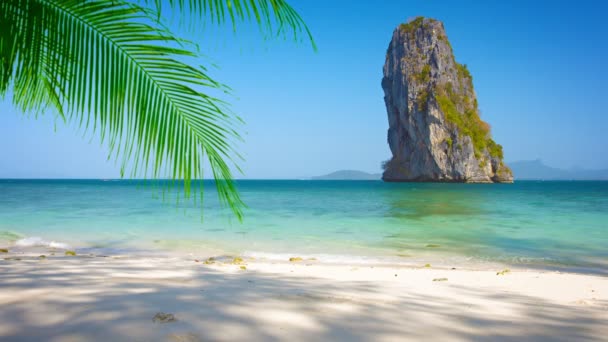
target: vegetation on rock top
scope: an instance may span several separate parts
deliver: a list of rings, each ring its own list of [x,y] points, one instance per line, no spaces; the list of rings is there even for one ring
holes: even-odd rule
[[[414,19],[406,23],[400,24],[399,28],[402,33],[410,33],[414,34],[417,29],[426,25],[425,21],[425,17],[419,16]],[[435,20],[430,18],[426,18],[427,22],[434,22]]]
[[[445,84],[436,86],[436,99],[447,121],[455,126],[461,134],[467,135],[471,138],[476,158],[479,159],[483,156],[483,151],[487,150],[490,156],[502,159],[503,155],[502,146],[493,141],[490,135],[490,125],[479,118],[478,109],[478,105],[476,100],[471,101],[469,97],[465,95],[461,95],[456,93],[451,83]],[[465,84],[473,91],[472,77],[466,65],[456,63],[459,86],[462,88]]]

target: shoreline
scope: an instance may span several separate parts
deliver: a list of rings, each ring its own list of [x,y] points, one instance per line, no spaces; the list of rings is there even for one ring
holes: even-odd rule
[[[354,265],[325,263],[321,260],[273,261],[259,259],[224,257],[206,265],[206,260],[180,256],[104,255],[79,254],[69,257],[59,249],[51,256],[49,248],[33,248],[18,254],[12,251],[0,255],[0,340],[108,340],[181,341],[234,340],[415,340],[430,338],[457,340],[483,339],[492,340],[548,339],[555,340],[600,340],[608,334],[608,276],[517,268],[484,270],[467,268],[411,267],[399,265]],[[177,321],[164,323],[153,322],[156,313],[172,313]]]
[[[81,243],[75,244],[52,240],[47,240],[33,236],[14,241],[0,241],[0,248],[5,248],[20,254],[56,252],[60,254],[67,250],[75,251],[84,255],[122,255],[134,257],[147,257],[176,258],[189,260],[199,259],[203,260],[212,257],[241,257],[271,263],[278,263],[287,262],[292,257],[299,257],[305,259],[312,259],[317,263],[329,265],[356,266],[377,266],[418,269],[430,264],[435,268],[477,270],[489,271],[508,268],[522,271],[557,272],[589,275],[608,276],[608,262],[600,263],[596,260],[588,260],[586,265],[568,264],[556,261],[531,259],[526,261],[520,258],[515,262],[497,259],[495,260],[456,254],[446,252],[437,248],[418,249],[415,254],[386,253],[366,254],[350,254],[303,252],[295,251],[291,253],[284,252],[250,251],[240,252],[238,248],[229,249],[211,244],[184,249],[180,248],[160,247],[148,244],[139,245],[111,247],[91,246]],[[19,241],[31,239],[35,242],[43,242],[43,244],[25,245],[20,245]]]

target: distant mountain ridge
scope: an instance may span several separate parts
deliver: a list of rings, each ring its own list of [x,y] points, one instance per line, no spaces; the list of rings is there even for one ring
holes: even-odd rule
[[[561,169],[548,166],[543,163],[539,158],[535,160],[529,160],[509,162],[516,180],[608,180],[608,169],[596,170],[590,170],[577,168],[569,169]],[[374,174],[356,170],[340,170],[321,176],[311,177],[312,180],[380,180],[382,175],[379,172]]]
[[[340,170],[325,175],[313,177],[310,179],[315,180],[381,180],[381,174],[379,173],[373,174],[361,171],[355,170]]]
[[[509,164],[516,180],[608,180],[608,169],[602,170],[590,170],[574,168],[575,169],[562,169],[551,167],[546,165],[539,159],[535,160],[509,162]]]

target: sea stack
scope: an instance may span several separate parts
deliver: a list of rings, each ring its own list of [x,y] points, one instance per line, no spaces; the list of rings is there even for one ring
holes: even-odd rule
[[[384,91],[389,124],[388,141],[393,157],[384,164],[383,180],[397,182],[465,182],[474,183],[513,182],[512,171],[504,164],[502,147],[491,138],[490,126],[480,119],[478,105],[471,75],[466,66],[456,62],[442,22],[428,18],[419,17],[396,28],[387,51],[383,72],[382,87]]]

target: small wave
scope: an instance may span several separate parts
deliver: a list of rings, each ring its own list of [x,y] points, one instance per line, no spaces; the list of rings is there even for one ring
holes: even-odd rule
[[[65,243],[53,241],[47,241],[39,237],[26,237],[28,238],[23,238],[16,241],[15,245],[19,247],[46,247],[62,249],[68,249],[69,245]]]

